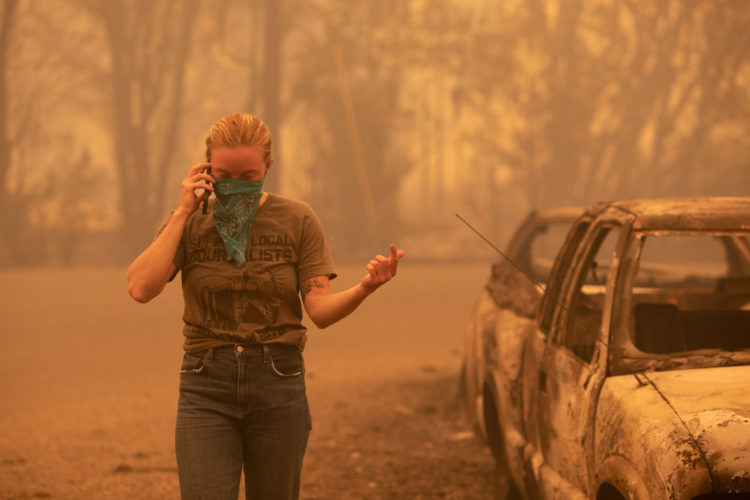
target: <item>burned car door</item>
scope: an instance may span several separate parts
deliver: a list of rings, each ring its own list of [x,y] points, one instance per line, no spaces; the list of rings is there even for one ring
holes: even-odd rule
[[[540,478],[545,491],[575,491],[588,494],[593,465],[593,426],[598,392],[606,375],[607,342],[617,264],[615,249],[622,244],[623,229],[614,223],[606,222],[593,225],[586,236],[586,243],[579,248],[557,301],[551,332],[539,368],[537,397],[539,438],[544,464]]]
[[[568,271],[572,264],[578,248],[590,227],[591,218],[584,216],[571,228],[560,251],[557,256],[551,273],[537,315],[538,328],[525,339],[522,360],[522,420],[523,428],[516,430],[526,438],[521,446],[529,446],[528,452],[521,449],[515,451],[518,456],[532,456],[540,452],[540,436],[538,428],[538,408],[539,372],[558,302]],[[533,472],[527,470],[524,474],[528,490],[533,490]]]

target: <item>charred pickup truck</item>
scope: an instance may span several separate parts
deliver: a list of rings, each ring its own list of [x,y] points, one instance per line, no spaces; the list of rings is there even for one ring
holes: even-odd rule
[[[542,295],[530,279],[513,270],[496,270],[479,299],[470,326],[481,339],[481,429],[509,483],[508,496],[529,499],[693,499],[750,499],[750,198],[689,198],[600,203],[587,208],[572,225],[556,258]]]

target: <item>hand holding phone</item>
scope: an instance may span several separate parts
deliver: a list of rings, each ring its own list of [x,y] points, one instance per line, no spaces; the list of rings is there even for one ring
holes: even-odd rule
[[[205,214],[207,213],[208,199],[211,193],[207,190],[205,190],[203,195],[202,206],[202,213]],[[210,166],[203,172],[209,175],[212,175],[212,170]],[[204,181],[208,184],[213,184],[209,181]]]
[[[214,190],[213,184],[215,180],[211,174],[211,164],[208,162],[204,162],[191,167],[186,176],[181,183],[180,201],[177,209],[188,215],[193,214],[199,207],[202,203],[207,202],[210,192]],[[204,204],[204,213],[207,208]]]

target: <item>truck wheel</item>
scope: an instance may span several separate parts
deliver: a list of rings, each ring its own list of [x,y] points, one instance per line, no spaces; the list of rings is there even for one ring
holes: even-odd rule
[[[523,500],[523,498],[518,490],[518,489],[508,473],[507,468],[501,466],[496,462],[496,479],[494,483],[495,489],[495,500]]]
[[[613,486],[605,482],[599,489],[597,493],[596,500],[625,500],[624,496]]]
[[[458,393],[458,405],[460,418],[468,423],[473,424],[469,411],[468,398],[468,392],[466,388],[467,382],[466,363],[462,362],[459,376]]]
[[[499,428],[498,412],[495,403],[492,391],[489,386],[485,386],[483,393],[484,418],[485,422],[488,443],[495,459],[496,467],[496,478],[495,485],[496,491],[495,500],[522,500],[520,493],[513,480],[507,465],[507,460],[505,454],[504,440]]]

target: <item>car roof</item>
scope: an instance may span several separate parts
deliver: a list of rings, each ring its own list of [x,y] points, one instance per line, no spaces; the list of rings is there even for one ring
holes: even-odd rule
[[[562,206],[558,207],[541,210],[537,212],[536,217],[539,220],[554,222],[574,222],[578,217],[584,213],[585,207],[583,206]]]
[[[586,209],[586,213],[595,216],[610,208],[618,209],[629,213],[635,216],[634,229],[643,231],[656,230],[750,231],[750,197],[693,197],[691,198],[671,198],[639,199],[603,202],[592,205]]]

